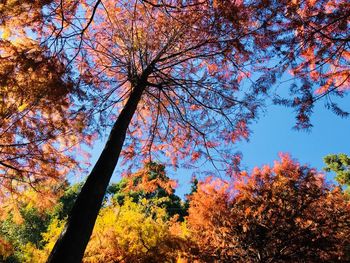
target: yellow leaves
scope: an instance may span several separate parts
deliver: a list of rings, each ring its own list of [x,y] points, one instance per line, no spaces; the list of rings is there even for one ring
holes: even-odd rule
[[[21,198],[19,198],[25,202],[23,203],[27,203],[27,208],[29,208],[33,207],[37,208],[39,212],[47,212],[54,207],[54,206],[57,202],[58,197],[60,196],[60,192],[59,191],[55,191],[51,188],[50,187],[46,187],[46,189],[38,186],[38,190],[30,189],[26,191],[27,192],[21,194]],[[54,185],[58,182],[53,181],[55,180],[51,180],[45,183]]]
[[[13,183],[13,188],[17,187],[22,188],[21,191],[13,192],[8,194],[7,196],[1,197],[0,208],[0,220],[5,220],[10,215],[12,219],[15,224],[22,224],[24,219],[22,215],[24,211],[28,211],[33,208],[37,210],[39,214],[49,213],[54,207],[62,193],[62,191],[54,190],[54,189],[58,182],[53,180],[48,180],[45,182],[40,183],[42,184],[37,184],[35,189],[19,183]]]
[[[191,233],[187,226],[187,225],[186,221],[182,222],[178,222],[176,217],[174,217],[170,219],[170,227],[169,229],[171,234],[184,239],[190,239],[191,235]]]
[[[18,111],[21,112],[25,110],[27,108],[28,104],[26,103],[21,104],[18,108]]]
[[[13,209],[12,210],[13,221],[17,224],[19,224],[23,223],[23,218],[18,208],[19,207],[16,207]]]
[[[53,219],[53,220],[50,224],[46,233],[43,234],[43,240],[48,243],[46,243],[45,250],[50,251],[51,251],[55,243],[58,238],[64,227],[64,223],[60,221],[57,219]]]
[[[51,251],[39,250],[34,244],[30,243],[28,243],[21,247],[21,253],[22,251],[21,258],[22,262],[25,263],[30,263],[34,262],[38,263],[42,263],[46,262],[46,261],[48,254]]]
[[[19,204],[15,199],[16,196],[14,195],[10,195],[6,198],[3,198],[0,203],[0,220],[6,220],[9,215],[11,215],[15,224],[21,224],[23,221],[22,214],[21,216]]]
[[[1,258],[5,259],[11,255],[13,251],[13,248],[9,242],[4,239],[0,236],[0,260]]]
[[[157,207],[151,206],[151,214],[144,213],[144,208],[149,206],[149,200],[143,199],[139,205],[126,198],[123,206],[113,205],[103,208],[96,222],[94,231],[85,253],[84,262],[106,262],[120,260],[123,262],[135,262],[144,258],[154,249],[160,248],[162,242],[166,240],[170,234],[168,229],[169,227],[167,222],[163,220],[165,212],[165,209]]]
[[[31,263],[33,262],[38,263],[42,263],[46,262],[49,255],[62,230],[64,226],[64,222],[59,221],[58,219],[54,218],[51,222],[46,232],[41,234],[43,238],[42,241],[44,242],[45,246],[41,249],[40,249],[35,245],[31,243],[28,243],[21,247],[21,259],[23,263]]]
[[[7,27],[0,27],[1,37],[2,39],[6,40],[10,38],[11,36],[11,30]]]

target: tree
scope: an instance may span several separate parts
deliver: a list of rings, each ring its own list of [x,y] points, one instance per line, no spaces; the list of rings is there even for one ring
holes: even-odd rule
[[[73,170],[78,170],[77,161],[73,156],[79,147],[78,143],[82,138],[85,119],[83,114],[74,107],[72,103],[74,94],[78,93],[71,77],[71,73],[62,55],[53,56],[49,47],[40,43],[40,39],[35,39],[35,32],[29,33],[30,29],[41,28],[44,19],[42,10],[45,6],[54,1],[3,1],[0,5],[0,30],[1,34],[0,45],[0,102],[0,182],[1,186],[0,195],[0,200],[8,199],[10,194],[19,195],[28,188],[48,189],[37,185],[41,184],[48,185],[64,181],[67,173]],[[52,193],[42,192],[43,199]],[[89,138],[84,136],[84,141]],[[39,29],[36,34],[40,35]]]
[[[270,93],[275,103],[294,108],[297,113],[297,121],[295,127],[299,129],[306,129],[312,126],[310,119],[314,104],[322,98],[326,98],[326,107],[342,117],[346,117],[350,114],[337,105],[337,101],[331,97],[336,96],[343,97],[350,87],[349,48],[350,39],[349,28],[350,5],[347,1],[325,0],[298,0],[290,1],[282,0],[234,1],[216,0],[217,8],[222,10],[223,17],[233,23],[250,20],[255,21],[259,29],[253,40],[264,44],[266,49],[270,50],[265,58],[269,65],[261,68],[260,65],[250,70],[256,72],[262,69],[263,73],[254,85],[257,92]],[[288,96],[278,88],[274,95],[270,88],[276,84],[286,86],[288,82],[291,83]],[[284,78],[280,80],[283,74]]]
[[[127,262],[156,262],[163,261],[172,262],[177,259],[180,254],[186,250],[188,243],[181,232],[183,227],[178,220],[183,208],[179,198],[174,193],[174,182],[166,176],[164,166],[156,163],[147,163],[144,168],[127,178],[123,178],[119,184],[111,185],[103,206],[100,212],[92,235],[83,258],[83,262],[104,262],[108,261]],[[50,224],[40,231],[25,232],[25,233],[41,237],[34,242],[21,235],[12,236],[10,244],[14,246],[18,255],[19,262],[45,262],[49,253],[54,245],[65,222],[67,211],[76,197],[81,185],[74,185],[68,187],[56,206],[47,216]],[[35,227],[30,219],[25,217],[22,226],[9,222],[10,228],[20,228],[24,225]],[[173,211],[173,207],[181,209]],[[8,240],[10,235],[5,235]]]
[[[104,262],[109,259],[114,260],[120,259],[124,262],[149,262],[153,260],[166,258],[170,261],[177,258],[187,245],[184,239],[178,233],[182,227],[177,225],[178,219],[182,219],[186,212],[181,199],[174,194],[175,182],[166,176],[164,166],[156,163],[146,163],[143,169],[123,179],[117,184],[112,184],[109,188],[103,208],[99,215],[93,235],[90,239],[88,247],[83,260],[85,262]],[[82,184],[69,185],[67,181],[58,188],[62,189],[61,194],[51,197],[58,199],[50,201],[50,208],[40,202],[32,191],[21,192],[32,198],[23,198],[15,204],[19,211],[3,212],[4,217],[0,222],[0,235],[1,239],[0,254],[5,263],[26,262],[45,262],[49,253],[54,245],[81,188]],[[177,228],[177,232],[172,232],[172,227]]]
[[[189,157],[191,162],[201,157],[211,161],[214,157],[209,153],[217,151],[218,156],[225,156],[224,160],[230,160],[229,153],[220,151],[221,143],[216,136],[226,142],[235,141],[242,137],[248,137],[247,121],[254,117],[258,104],[251,95],[244,96],[236,90],[239,65],[248,59],[243,50],[239,50],[238,43],[249,41],[249,35],[240,28],[226,27],[222,22],[219,28],[214,10],[210,3],[203,4],[195,3],[179,8],[155,7],[144,2],[135,1],[126,3],[109,1],[103,2],[98,1],[92,6],[84,7],[88,27],[78,35],[80,51],[73,62],[80,71],[82,81],[85,85],[95,109],[116,108],[123,110],[113,112],[112,116],[118,115],[105,148],[83,187],[70,216],[65,229],[53,250],[49,262],[77,262],[81,259],[109,181],[119,156],[127,131],[129,136],[122,154],[127,158],[133,157],[137,151],[139,156],[151,158],[156,152],[170,156],[175,166],[179,159]],[[219,133],[212,127],[219,127]],[[94,22],[89,25],[92,17]]]
[[[206,262],[213,262],[217,260],[222,262],[344,262],[348,260],[345,250],[349,248],[348,236],[350,229],[350,205],[339,188],[333,188],[326,184],[322,174],[318,174],[314,169],[299,165],[284,154],[280,162],[275,162],[273,167],[265,166],[261,169],[255,168],[250,176],[244,171],[240,181],[234,182],[211,179],[200,183],[198,190],[191,198],[188,221],[188,226],[199,249],[198,257]]]
[[[50,225],[54,225],[59,221],[63,221],[67,216],[81,188],[81,184],[71,185],[65,182],[58,187],[62,190],[50,196],[46,195],[44,201],[42,198],[42,193],[52,191],[43,191],[39,188],[37,192],[32,189],[27,189],[26,191],[22,191],[16,203],[12,201],[13,196],[8,197],[9,200],[4,200],[1,206],[0,229],[0,237],[2,246],[0,250],[0,255],[3,256],[2,260],[7,263],[24,262],[33,262],[33,256],[30,251],[35,250],[39,251],[45,246],[47,241],[42,235],[51,227],[50,231],[58,230]],[[42,257],[46,259],[44,254]]]
[[[133,202],[130,198],[126,198],[122,206],[114,202],[102,208],[96,222],[96,226],[90,239],[82,261],[87,263],[102,262],[174,262],[180,253],[185,244],[184,240],[180,237],[171,233],[171,225],[176,221],[169,220],[165,209],[149,202],[149,200],[143,199],[138,203]],[[30,244],[24,247],[22,251],[22,258],[26,258],[25,262],[45,262],[48,254],[51,250],[58,236],[64,225],[64,221],[59,221],[55,218],[51,223],[47,231],[43,233],[43,238],[46,244],[42,247],[37,247]]]
[[[168,177],[165,172],[165,167],[166,166],[152,162],[144,164],[144,168],[123,179],[119,183],[110,185],[107,191],[108,195],[112,195],[113,201],[117,202],[120,206],[124,204],[125,199],[130,198],[133,202],[138,203],[144,199],[148,200],[149,204],[153,204],[160,207],[165,208],[168,218],[178,215],[182,221],[187,212],[185,206],[185,205],[182,201],[175,193],[176,182]]]
[[[336,181],[343,185],[345,185],[350,186],[350,159],[348,155],[344,154],[331,154],[324,157],[324,162],[327,166],[323,169],[328,172],[332,171],[336,173],[336,178],[335,176]]]
[[[143,199],[139,204],[133,203],[130,199],[126,199],[124,205],[119,207],[118,205],[102,209],[101,214],[97,221],[96,226],[84,256],[84,262],[104,262],[108,261],[131,262],[174,262],[178,256],[181,246],[181,239],[171,234],[169,228],[172,221],[167,221],[167,217],[166,210],[153,204],[148,204],[149,200]],[[145,211],[145,207],[151,208],[151,211]]]
[[[23,139],[26,147],[15,147],[16,157],[6,155],[4,160],[29,158],[31,146],[38,151],[38,156],[61,158],[39,162],[31,161],[29,165],[23,165],[31,170],[42,165],[48,169],[55,168],[56,176],[62,165],[70,164],[74,160],[54,147],[58,139],[65,139],[64,149],[80,141],[88,141],[84,127],[89,127],[91,134],[105,125],[113,126],[105,148],[81,191],[62,236],[53,250],[51,262],[79,262],[82,257],[109,182],[125,141],[125,146],[122,154],[126,160],[136,156],[152,160],[162,154],[170,158],[175,167],[182,158],[190,165],[197,160],[216,162],[220,158],[228,163],[240,161],[238,156],[227,150],[227,144],[249,136],[248,124],[256,115],[260,102],[258,94],[265,93],[266,87],[274,83],[276,74],[264,74],[252,90],[245,90],[238,84],[243,77],[249,77],[249,73],[261,65],[269,64],[267,59],[279,46],[281,53],[302,39],[303,30],[299,23],[288,24],[289,19],[301,17],[301,21],[310,17],[298,15],[298,11],[312,6],[293,1],[262,1],[257,3],[249,1],[123,1],[52,0],[48,1],[13,1],[8,5],[1,4],[2,20],[2,31],[11,36],[9,42],[19,39],[31,29],[38,29],[30,38],[41,48],[45,47],[48,58],[64,68],[63,73],[56,78],[65,83],[73,83],[60,98],[52,101],[61,105],[69,99],[69,110],[61,107],[57,127],[43,123],[42,127],[53,127],[54,134],[44,128],[35,130],[43,133],[22,135],[48,139],[44,145],[30,139]],[[302,123],[307,123],[309,88],[305,84],[301,92],[307,94],[293,104],[301,112],[299,118]],[[334,11],[330,11],[325,17],[332,30],[326,31],[343,35],[331,27],[339,24],[328,19]],[[301,33],[295,42],[291,40],[291,34],[300,29]],[[31,118],[23,120],[23,125],[29,126],[25,131],[30,131]],[[41,117],[41,107],[31,117]],[[15,111],[15,115],[20,116],[21,104]],[[16,165],[21,168],[23,161],[17,161]],[[340,9],[346,13],[347,3]],[[293,16],[284,16],[291,9]],[[227,166],[228,173],[232,173],[232,166]],[[334,63],[337,69],[344,66]],[[275,34],[265,34],[276,29]],[[288,37],[284,37],[284,32],[289,32]],[[316,31],[323,34],[323,28]],[[254,20],[262,14],[262,19]],[[286,70],[286,66],[277,68]],[[26,176],[31,180],[34,176]]]

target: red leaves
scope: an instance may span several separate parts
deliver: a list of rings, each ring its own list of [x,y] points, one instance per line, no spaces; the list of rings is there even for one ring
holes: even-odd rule
[[[273,167],[266,166],[261,169],[257,168],[249,176],[244,172],[239,180],[234,183],[210,179],[200,184],[198,190],[191,198],[188,221],[190,227],[200,251],[198,256],[203,260],[222,260],[240,262],[254,261],[258,256],[263,262],[273,259],[277,262],[288,261],[295,262],[301,258],[315,262],[337,260],[346,258],[344,247],[348,244],[347,236],[350,232],[350,207],[342,193],[336,188],[331,190],[324,181],[323,177],[314,170],[295,162],[287,155],[281,155],[281,161],[275,163]]]

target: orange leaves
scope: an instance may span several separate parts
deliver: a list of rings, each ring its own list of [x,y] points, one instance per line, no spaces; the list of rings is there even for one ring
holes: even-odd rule
[[[347,223],[350,219],[350,207],[342,193],[338,191],[329,189],[322,177],[314,170],[296,163],[286,155],[282,155],[280,160],[271,168],[267,166],[261,169],[256,168],[251,175],[243,174],[240,183],[225,182],[210,179],[200,184],[198,191],[191,197],[188,221],[190,230],[200,250],[198,255],[202,260],[207,261],[215,259],[242,262],[252,261],[259,255],[263,261],[273,260],[296,261],[301,258],[313,261],[345,259],[344,248],[348,243],[346,236],[350,233],[350,229]],[[326,242],[328,246],[323,246],[320,242]]]
[[[249,130],[247,126],[247,122],[245,120],[241,120],[237,122],[236,126],[231,138],[233,142],[235,142],[241,138],[248,139],[249,135]]]
[[[0,76],[0,118],[0,183],[3,187],[1,191],[14,192],[28,184],[33,186],[46,180],[51,177],[58,180],[77,164],[68,153],[68,149],[73,150],[76,144],[81,140],[85,124],[85,118],[80,114],[72,115],[72,108],[69,102],[69,97],[73,95],[73,83],[67,75],[68,71],[63,63],[56,58],[51,57],[48,51],[33,40],[23,36],[22,41],[18,42],[0,40],[1,57]],[[16,184],[12,180],[17,180]]]
[[[313,80],[317,80],[319,76],[319,73],[317,72],[316,65],[316,61],[317,57],[315,57],[314,51],[314,47],[310,47],[306,49],[301,53],[301,55],[306,61],[309,67],[309,69],[310,75]]]
[[[219,67],[215,63],[213,64],[208,64],[208,66],[207,66],[209,74],[214,75],[217,71]]]
[[[3,221],[11,215],[14,223],[19,224],[23,223],[22,210],[26,209],[29,210],[33,208],[37,210],[39,214],[49,213],[54,208],[58,201],[58,199],[63,195],[62,185],[64,182],[57,180],[44,178],[46,179],[28,186],[26,183],[20,182],[14,180],[13,185],[13,189],[1,189],[1,193],[5,193],[7,195],[0,196],[0,220]]]
[[[243,120],[254,116],[254,109],[249,107],[253,100],[236,102],[235,97],[238,87],[237,80],[243,77],[237,68],[249,58],[240,42],[239,34],[251,26],[245,19],[236,25],[235,31],[230,29],[230,25],[209,2],[200,2],[188,5],[178,2],[170,3],[178,8],[163,5],[158,3],[156,7],[151,4],[136,1],[122,2],[105,1],[102,5],[85,4],[84,8],[89,11],[83,14],[88,22],[95,7],[95,16],[89,27],[83,34],[82,51],[74,62],[88,88],[92,87],[93,106],[103,109],[101,115],[106,113],[105,109],[111,109],[111,114],[104,120],[108,122],[113,120],[123,106],[132,88],[142,80],[147,87],[130,126],[126,144],[128,148],[123,153],[126,161],[136,158],[164,158],[176,168],[183,159],[187,164],[201,160],[208,160],[212,148],[221,153],[225,151],[225,146],[217,136],[225,129],[231,131],[237,128],[240,137],[247,137],[248,133],[243,123],[236,124],[236,119]],[[237,8],[245,3],[236,1],[226,3]],[[217,9],[227,1],[217,1]],[[243,8],[240,13],[243,18]],[[245,77],[250,75],[245,72]]]
[[[346,50],[340,53],[336,59],[330,59],[326,62],[322,62],[323,58],[320,56],[320,52],[326,52],[318,50],[317,46],[313,45],[314,46],[310,46],[301,52],[301,56],[305,61],[299,65],[291,72],[295,76],[310,76],[311,80],[318,82],[322,79],[322,83],[320,87],[314,92],[317,94],[324,94],[328,92],[333,87],[339,90],[345,90],[349,89],[349,76],[350,70],[348,66],[341,61],[344,60],[348,60],[347,56],[348,52]],[[327,62],[327,66],[323,65]]]
[[[317,1],[318,0],[308,0],[307,3],[309,6],[313,7]]]
[[[221,11],[221,15],[232,23],[232,29],[239,22],[244,21],[242,31],[247,28],[252,29],[255,22],[255,30],[249,31],[254,33],[250,35],[255,44],[253,47],[249,46],[246,51],[247,44],[237,48],[240,52],[235,53],[235,60],[239,61],[240,56],[255,54],[262,50],[266,50],[258,60],[261,64],[253,67],[250,71],[258,73],[262,72],[263,76],[273,76],[266,85],[262,85],[258,81],[257,86],[261,85],[263,92],[275,82],[274,78],[280,78],[287,71],[291,72],[294,79],[298,79],[290,88],[290,97],[283,100],[276,100],[278,103],[295,108],[298,112],[296,128],[310,128],[310,121],[311,109],[314,103],[329,93],[335,96],[342,96],[349,88],[349,65],[346,54],[349,50],[349,15],[350,6],[348,1],[337,0],[279,1],[268,1],[262,0],[250,5],[250,2],[243,1],[242,7],[237,10],[227,7],[236,5],[236,1],[216,1],[215,8]],[[295,98],[299,99],[300,103],[292,103]],[[333,110],[341,116],[341,111]],[[236,80],[240,81],[240,74]],[[265,18],[264,14],[268,14]]]
[[[4,260],[12,254],[13,250],[13,248],[10,243],[5,240],[0,236],[0,259]]]
[[[214,148],[218,146],[219,144],[219,142],[211,141],[207,141],[205,144],[206,147],[210,148]]]
[[[300,77],[305,78],[309,77],[313,81],[322,85],[316,92],[322,94],[329,92],[330,87],[332,86],[341,90],[348,89],[349,85],[346,79],[349,75],[349,66],[345,63],[348,50],[345,46],[346,41],[344,38],[347,34],[348,28],[341,25],[348,24],[346,14],[350,8],[349,4],[341,1],[328,1],[330,0],[318,1],[311,0],[305,2],[305,4],[300,3],[299,12],[300,18],[303,22],[296,26],[295,31],[298,32],[296,43],[300,44],[300,54],[304,60],[295,67],[295,73]],[[293,20],[293,14],[287,18]],[[321,83],[327,83],[326,85]]]
[[[165,173],[165,168],[163,165],[152,162],[147,162],[149,163],[145,163],[145,167],[137,172],[129,176],[129,182],[128,191],[143,191],[146,193],[151,193],[155,191],[160,188],[165,190],[168,194],[172,193],[177,184],[175,180],[172,180],[167,177]]]
[[[38,0],[12,0],[10,1],[4,1],[0,4],[0,8],[1,26],[5,25],[7,27],[12,29],[16,29],[23,30],[23,27],[30,25],[43,19],[42,14],[42,8],[47,5],[53,2],[53,0],[44,0],[46,1]]]
[[[194,161],[198,160],[200,158],[201,154],[200,152],[193,152],[191,156],[191,159]]]

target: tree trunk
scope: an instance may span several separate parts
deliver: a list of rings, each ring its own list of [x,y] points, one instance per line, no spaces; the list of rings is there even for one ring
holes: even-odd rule
[[[134,87],[126,104],[120,114],[111,131],[107,142],[98,160],[87,179],[69,215],[68,220],[48,259],[47,263],[81,263],[88,242],[93,230],[98,213],[102,204],[103,199],[111,177],[116,166],[125,138],[127,129],[139,103],[145,86],[144,82],[140,81]]]

